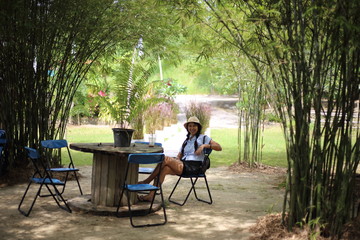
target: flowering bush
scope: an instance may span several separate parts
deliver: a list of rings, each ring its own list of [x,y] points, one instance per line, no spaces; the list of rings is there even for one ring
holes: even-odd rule
[[[202,126],[202,133],[204,133],[209,126],[211,115],[211,109],[209,105],[205,103],[201,103],[191,102],[185,107],[185,111],[186,117],[187,119],[192,116],[196,116],[199,120]]]
[[[173,121],[174,115],[176,118],[176,111],[177,111],[175,106],[174,103],[163,102],[156,105],[148,108],[146,112],[144,114],[145,128],[145,132],[151,134],[155,133],[156,130],[160,130],[164,128],[165,126],[169,126]]]

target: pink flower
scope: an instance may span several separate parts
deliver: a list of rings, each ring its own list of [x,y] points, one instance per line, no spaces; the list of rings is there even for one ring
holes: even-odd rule
[[[104,91],[100,90],[98,93],[98,95],[102,96],[102,97],[106,96],[106,93]]]

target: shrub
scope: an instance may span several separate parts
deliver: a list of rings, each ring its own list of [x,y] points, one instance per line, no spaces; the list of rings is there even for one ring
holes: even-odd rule
[[[161,130],[165,127],[168,126],[174,122],[174,116],[176,119],[177,109],[177,105],[174,103],[163,102],[158,104],[154,106],[149,107],[147,111],[144,114],[145,128],[145,132],[150,134],[155,133],[156,130]]]

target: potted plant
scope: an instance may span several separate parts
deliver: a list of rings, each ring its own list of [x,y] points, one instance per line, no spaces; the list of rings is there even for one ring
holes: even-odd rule
[[[131,127],[131,123],[143,109],[144,104],[143,103],[146,92],[146,87],[148,79],[152,71],[152,68],[148,67],[140,62],[134,62],[132,57],[128,55],[122,55],[115,65],[114,65],[109,83],[109,94],[101,90],[98,91],[98,95],[100,96],[101,102],[105,104],[105,108],[103,110],[103,115],[109,115],[116,123],[116,127],[112,128],[114,135],[114,147],[125,147],[130,146],[132,135],[134,131]]]

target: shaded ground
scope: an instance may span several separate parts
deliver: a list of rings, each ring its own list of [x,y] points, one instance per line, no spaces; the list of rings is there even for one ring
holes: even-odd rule
[[[135,229],[131,227],[127,218],[119,218],[108,216],[97,216],[75,212],[70,214],[58,208],[53,200],[49,198],[42,198],[38,200],[30,216],[26,218],[17,211],[17,206],[26,187],[26,184],[18,184],[11,186],[4,184],[0,191],[0,239],[57,239],[65,237],[69,239],[157,239],[248,239],[251,235],[248,228],[255,224],[258,217],[271,212],[280,212],[283,192],[278,188],[283,172],[273,171],[245,171],[239,166],[234,166],[230,169],[226,168],[211,168],[207,174],[214,202],[211,206],[197,201],[192,196],[186,205],[182,207],[167,203],[168,224],[164,226],[142,229]],[[210,124],[211,128],[232,127],[237,127],[237,119],[236,114],[232,107],[234,103],[234,98],[228,98],[219,103],[218,97],[214,96],[207,98],[200,96],[192,96],[185,99],[177,99],[180,105],[190,100],[211,103],[212,107],[212,116]],[[91,175],[91,166],[81,168],[81,183],[86,195],[90,193]],[[169,195],[177,177],[169,176],[164,185],[165,197]],[[74,183],[71,184],[72,189],[67,190],[67,199],[77,196],[78,192]],[[186,119],[181,114],[179,118],[180,126]],[[185,187],[181,185],[180,190],[185,191]]]
[[[168,225],[153,228],[137,229],[131,228],[128,218],[119,218],[108,216],[97,216],[75,212],[70,214],[58,208],[53,200],[49,198],[42,198],[38,200],[30,217],[26,218],[17,211],[17,206],[26,187],[26,184],[18,184],[10,186],[0,179],[0,239],[58,239],[62,238],[91,240],[104,239],[206,239],[248,239],[255,240],[262,239],[266,240],[285,239],[308,239],[308,229],[288,234],[280,223],[284,189],[279,188],[284,181],[284,169],[261,166],[256,169],[250,169],[242,165],[234,165],[229,168],[211,168],[207,174],[214,202],[210,205],[198,202],[192,196],[186,205],[182,207],[167,203]],[[189,101],[206,102],[211,104],[212,117],[210,123],[210,128],[237,128],[237,117],[234,109],[235,97],[220,98],[216,96],[179,96],[176,100],[181,107]],[[81,167],[81,183],[86,195],[90,193],[91,175],[91,166]],[[359,239],[360,219],[356,222],[348,224],[343,239]],[[177,178],[169,175],[165,182],[164,189],[166,199],[170,192]],[[78,191],[73,182],[71,190],[67,192],[67,198],[77,197]],[[179,120],[180,128],[186,119],[180,113]],[[173,149],[167,149],[170,153],[177,150],[177,146]],[[185,192],[185,186],[180,187]],[[152,216],[157,218],[157,213]]]
[[[22,184],[0,188],[0,239],[59,239],[65,237],[69,239],[84,239],[88,240],[103,239],[222,239],[248,239],[250,235],[248,228],[256,223],[257,218],[271,212],[280,212],[283,193],[277,186],[282,181],[281,172],[273,173],[236,171],[225,168],[213,168],[207,173],[214,203],[210,205],[196,201],[192,196],[186,205],[182,207],[167,203],[168,223],[164,226],[141,229],[135,229],[131,227],[128,218],[119,218],[108,216],[96,216],[77,212],[67,213],[59,208],[51,198],[39,198],[29,218],[25,217],[17,211],[17,206],[26,187],[26,184]],[[90,193],[91,167],[81,167],[81,183],[85,193]],[[172,187],[177,179],[175,176],[169,176],[164,186],[164,190],[166,198],[170,193]],[[71,182],[71,189],[67,189],[67,198],[75,197],[78,193],[74,182]],[[183,185],[180,190],[185,190]],[[155,213],[153,217],[157,217]]]

